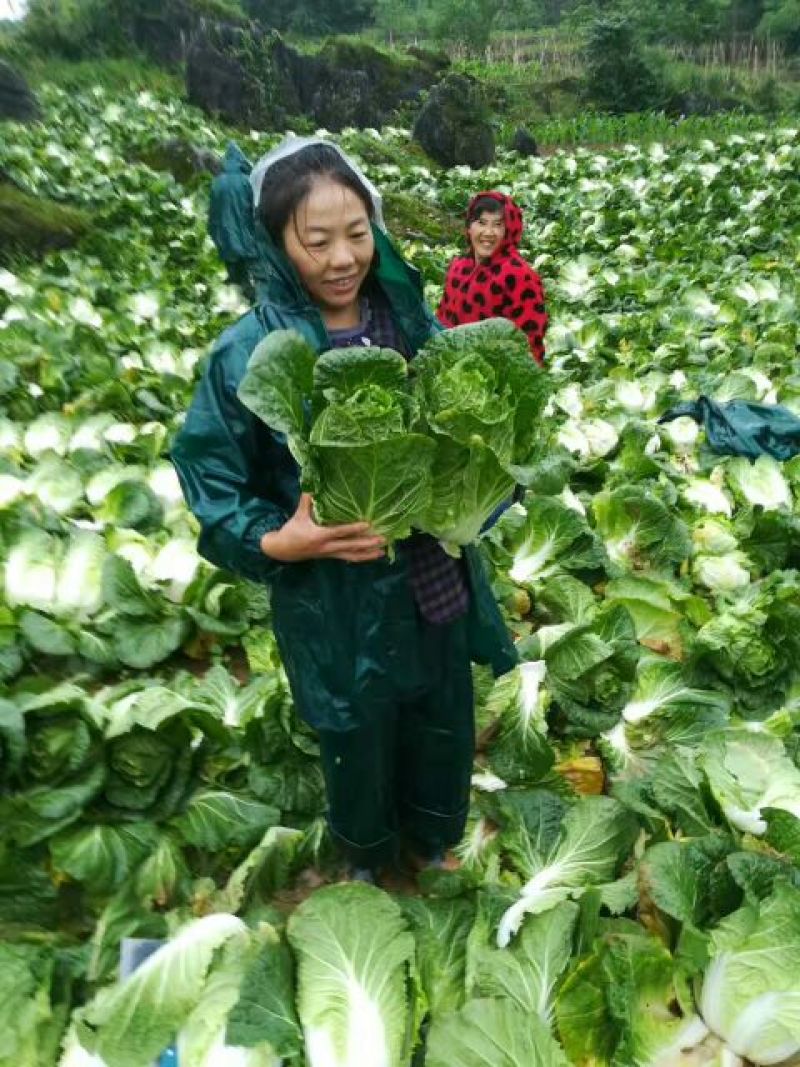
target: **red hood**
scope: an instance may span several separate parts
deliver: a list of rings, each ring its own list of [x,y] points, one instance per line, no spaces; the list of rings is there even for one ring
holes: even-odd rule
[[[494,253],[492,257],[517,251],[522,236],[523,224],[522,211],[510,196],[496,191],[483,191],[474,195],[470,201],[465,218],[469,219],[469,214],[473,205],[479,198],[486,197],[493,199],[503,206],[505,229],[505,236],[502,243]],[[468,233],[468,224],[465,224],[469,249],[472,251]]]

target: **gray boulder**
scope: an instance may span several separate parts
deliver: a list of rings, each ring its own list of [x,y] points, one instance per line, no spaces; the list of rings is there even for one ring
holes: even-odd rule
[[[0,120],[7,119],[19,122],[28,122],[33,121],[39,117],[39,108],[37,100],[24,79],[10,64],[0,60]]]
[[[470,76],[461,74],[449,74],[431,91],[414,124],[413,136],[427,153],[445,168],[462,164],[477,168],[493,163],[495,156],[495,140],[485,96],[479,82]]]

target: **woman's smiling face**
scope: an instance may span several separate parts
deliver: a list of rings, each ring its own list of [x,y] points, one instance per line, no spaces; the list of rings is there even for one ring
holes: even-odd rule
[[[323,176],[316,179],[308,194],[300,203],[284,229],[283,237],[285,250],[314,302],[321,310],[326,321],[344,321],[358,311],[359,291],[371,265],[374,253],[374,242],[368,213],[365,205],[357,194],[331,177]]]
[[[505,237],[506,230],[503,212],[482,211],[478,218],[472,221],[468,227],[468,233],[475,258],[481,261],[487,261],[500,245]]]

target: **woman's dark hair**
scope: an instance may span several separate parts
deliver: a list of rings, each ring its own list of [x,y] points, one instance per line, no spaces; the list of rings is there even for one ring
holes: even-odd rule
[[[480,196],[470,207],[468,212],[467,223],[470,224],[474,222],[478,219],[485,213],[504,215],[505,213],[503,204],[492,197],[488,196]]]
[[[318,178],[328,177],[355,193],[361,200],[371,220],[374,216],[374,205],[367,188],[342,157],[332,146],[324,144],[312,144],[280,160],[267,170],[262,183],[258,211],[260,219],[268,233],[277,244],[282,244],[285,227]]]

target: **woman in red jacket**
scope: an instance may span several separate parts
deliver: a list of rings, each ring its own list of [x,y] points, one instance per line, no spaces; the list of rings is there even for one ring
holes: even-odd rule
[[[533,357],[541,364],[544,358],[544,336],[548,321],[542,283],[538,274],[520,255],[518,247],[522,234],[522,213],[514,201],[506,194],[488,190],[473,197],[467,210],[466,229],[470,250],[468,254],[454,259],[448,269],[443,296],[437,311],[440,322],[446,327],[475,322],[494,317],[506,317],[527,334]]]

